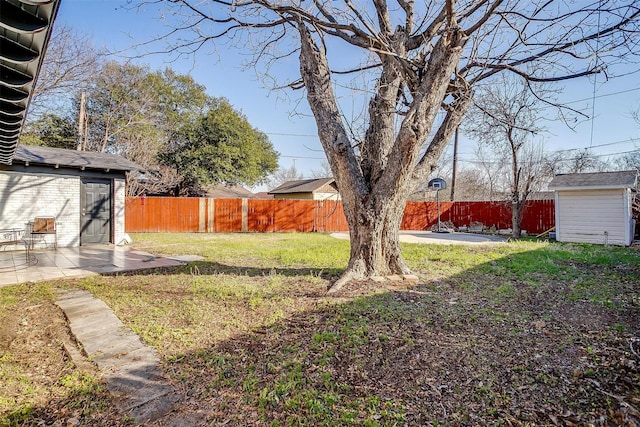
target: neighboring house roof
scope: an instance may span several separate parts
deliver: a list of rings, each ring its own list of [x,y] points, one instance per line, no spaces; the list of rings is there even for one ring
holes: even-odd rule
[[[11,164],[33,92],[53,26],[53,22],[58,11],[60,0],[0,0],[0,62],[0,164]]]
[[[279,194],[302,193],[329,192],[338,193],[334,178],[320,178],[318,179],[310,179],[290,181],[286,182],[272,190],[269,191],[268,194]]]
[[[555,176],[550,183],[548,189],[553,190],[584,189],[584,190],[595,189],[637,188],[638,180],[638,171],[633,170],[631,171],[621,171],[609,172],[587,173],[561,174]]]
[[[20,145],[16,150],[13,162],[23,164],[27,166],[32,165],[42,165],[80,169],[98,169],[106,171],[145,171],[142,167],[120,156],[106,153],[91,152],[45,147]]]
[[[259,193],[255,193],[255,197],[258,199],[274,199],[274,196],[266,192],[257,192]]]
[[[213,198],[255,198],[256,196],[252,192],[245,188],[237,185],[232,186],[221,184],[217,185],[213,185],[205,188],[205,193],[206,197]]]

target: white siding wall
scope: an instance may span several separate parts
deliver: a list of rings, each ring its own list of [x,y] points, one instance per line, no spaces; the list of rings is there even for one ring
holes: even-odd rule
[[[628,191],[621,189],[606,190],[557,191],[556,198],[556,237],[558,241],[618,245],[625,246],[629,244],[629,236]]]
[[[340,194],[338,193],[321,193],[317,192],[313,194],[313,199],[316,200],[330,200],[337,201],[341,200]]]
[[[113,190],[114,197],[114,231],[114,244],[120,244],[123,242],[125,233],[125,179],[113,179],[114,191]]]
[[[0,172],[0,228],[24,228],[26,222],[32,221],[37,216],[54,216],[58,225],[58,246],[79,246],[80,208],[80,178],[75,176],[34,174],[10,172]],[[46,236],[48,242],[54,236]]]

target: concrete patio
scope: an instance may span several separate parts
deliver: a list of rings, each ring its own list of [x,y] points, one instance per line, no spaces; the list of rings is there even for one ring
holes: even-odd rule
[[[58,279],[69,277],[81,277],[96,274],[104,274],[181,265],[183,263],[176,259],[157,257],[149,253],[125,246],[102,245],[68,248],[48,249],[31,251],[28,260],[24,250],[0,251],[0,287],[19,283]]]

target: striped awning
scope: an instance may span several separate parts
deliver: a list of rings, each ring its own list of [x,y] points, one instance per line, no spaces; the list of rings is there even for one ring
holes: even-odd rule
[[[28,107],[51,33],[52,27],[59,5],[60,0],[0,0],[0,163],[11,164],[14,156]]]

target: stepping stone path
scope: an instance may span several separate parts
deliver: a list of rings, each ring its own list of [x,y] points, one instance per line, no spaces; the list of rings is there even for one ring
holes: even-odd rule
[[[157,353],[143,344],[138,336],[128,329],[124,325],[104,302],[92,296],[88,291],[77,290],[61,294],[55,303],[63,310],[68,320],[71,331],[86,352],[86,356],[98,366],[107,382],[108,389],[120,404],[120,409],[139,423],[147,422],[158,419],[171,411],[173,406],[180,398],[164,376]]]

